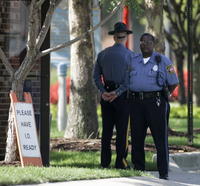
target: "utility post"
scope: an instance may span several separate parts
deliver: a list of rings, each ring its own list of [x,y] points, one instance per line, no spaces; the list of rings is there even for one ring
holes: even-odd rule
[[[187,40],[188,44],[188,97],[187,101],[188,109],[188,141],[191,145],[193,142],[193,44],[192,35],[193,30],[192,17],[192,0],[187,0],[187,19],[188,23],[187,23],[188,41]]]
[[[59,131],[61,131],[65,130],[67,121],[67,117],[66,106],[67,105],[66,100],[66,78],[67,64],[65,63],[60,63],[57,68],[58,78],[59,87],[58,88],[58,113],[57,126]]]

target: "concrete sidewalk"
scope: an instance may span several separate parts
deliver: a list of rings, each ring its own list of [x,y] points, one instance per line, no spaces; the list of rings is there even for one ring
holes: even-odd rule
[[[157,179],[158,175],[157,172],[149,172],[156,177],[142,177],[116,178],[104,179],[92,180],[72,181],[64,182],[48,183],[33,185],[30,186],[196,186],[200,185],[200,174],[196,173],[180,172],[173,172],[173,171],[169,173],[169,180],[162,180],[158,178]]]

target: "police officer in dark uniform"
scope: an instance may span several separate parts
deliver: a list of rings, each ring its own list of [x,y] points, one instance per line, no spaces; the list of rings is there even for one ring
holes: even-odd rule
[[[157,165],[160,179],[168,179],[168,162],[169,158],[168,149],[167,118],[168,98],[168,89],[170,94],[175,89],[179,82],[172,63],[167,57],[154,51],[154,43],[155,41],[154,36],[148,33],[144,33],[140,39],[140,44],[141,54],[136,54],[131,64],[130,81],[129,87],[130,91],[129,98],[130,96],[130,119],[131,127],[132,149],[132,162],[136,170],[145,170],[145,158],[144,145],[147,129],[149,127],[151,131],[156,148],[157,152]]]
[[[129,112],[128,106],[128,102],[126,98],[127,94],[126,92],[128,84],[128,78],[129,74],[128,69],[128,64],[130,64],[134,55],[133,52],[126,48],[125,44],[127,40],[127,36],[133,32],[128,30],[126,24],[119,22],[114,25],[114,30],[107,33],[110,35],[113,35],[115,43],[114,45],[105,49],[98,54],[98,57],[95,65],[93,78],[97,87],[101,94],[101,99],[102,123],[101,153],[101,166],[105,168],[109,167],[111,160],[111,141],[113,134],[113,130],[115,126],[116,132],[116,153],[117,155],[115,163],[115,168],[124,169],[128,168],[127,162],[125,158],[126,157],[127,143],[127,132]]]

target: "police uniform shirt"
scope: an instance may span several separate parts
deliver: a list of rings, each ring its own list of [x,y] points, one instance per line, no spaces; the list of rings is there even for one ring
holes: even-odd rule
[[[104,84],[102,82],[101,76],[103,76],[104,81],[112,81],[121,86],[119,86],[116,91],[117,95],[121,95],[123,92],[127,90],[128,84],[128,75],[129,77],[128,67],[132,60],[134,53],[121,44],[115,44],[111,47],[108,47],[98,54],[97,60],[94,68],[94,72],[93,76],[95,83],[97,87],[100,91],[102,93],[106,91],[104,88]]]
[[[143,58],[142,54],[139,54],[135,55],[131,64],[130,81],[129,87],[131,91],[138,92],[140,92],[161,91],[163,88],[163,86],[167,86],[174,85],[179,83],[172,61],[165,56],[154,51],[152,55],[146,64],[144,64]],[[160,55],[161,59],[159,63],[156,62],[156,56],[157,56]],[[157,79],[157,74],[159,71],[158,82]]]

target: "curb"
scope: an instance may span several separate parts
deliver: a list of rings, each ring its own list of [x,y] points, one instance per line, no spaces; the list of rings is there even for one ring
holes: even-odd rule
[[[179,153],[169,154],[169,170],[172,171],[180,172],[183,171],[195,171],[200,170],[200,152],[189,152],[185,153]],[[156,162],[157,156],[155,153],[153,156],[153,162]]]

